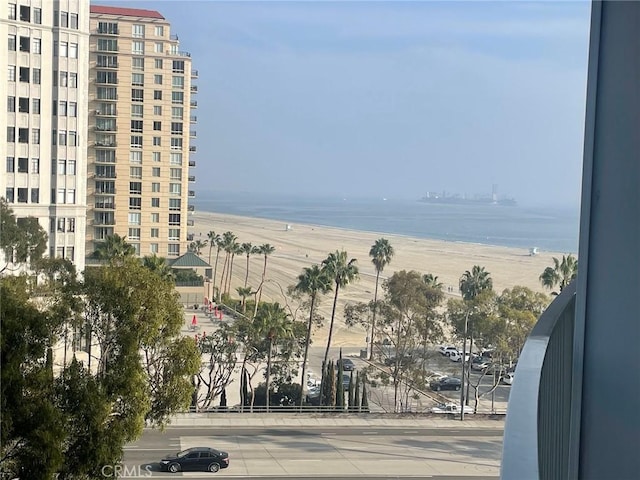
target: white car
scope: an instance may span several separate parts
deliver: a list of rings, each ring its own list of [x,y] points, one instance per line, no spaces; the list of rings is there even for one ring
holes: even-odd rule
[[[514,373],[505,373],[502,377],[502,382],[508,385],[512,385],[515,377]]]
[[[460,414],[460,407],[458,404],[450,403],[440,404],[431,408],[431,413],[438,414]],[[466,405],[464,407],[464,414],[473,414],[474,412],[473,407]]]
[[[451,353],[456,352],[457,354],[458,350],[457,348],[458,347],[441,345],[438,350],[441,354],[446,356],[450,356]]]
[[[455,351],[448,354],[449,359],[454,362],[461,362],[462,360],[462,356],[463,356],[462,352],[456,351]],[[467,353],[465,357],[465,361],[468,362],[471,356]]]

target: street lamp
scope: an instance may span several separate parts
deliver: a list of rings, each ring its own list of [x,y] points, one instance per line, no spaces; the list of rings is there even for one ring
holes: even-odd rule
[[[460,420],[463,421],[464,419],[465,395],[465,391],[464,387],[465,383],[465,378],[466,348],[466,343],[468,327],[468,320],[471,309],[466,311],[464,324],[463,343],[463,348],[461,365],[462,365],[461,381],[460,396]],[[471,361],[471,354],[470,359]]]

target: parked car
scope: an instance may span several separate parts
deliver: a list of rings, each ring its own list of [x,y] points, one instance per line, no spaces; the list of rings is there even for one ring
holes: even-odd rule
[[[160,462],[160,466],[163,471],[174,473],[181,471],[206,471],[214,473],[229,466],[229,456],[227,452],[223,452],[209,447],[194,447],[174,454],[166,455]]]
[[[454,362],[461,362],[463,356],[462,352],[456,351],[452,352],[448,355],[450,360]],[[470,356],[468,352],[465,356],[465,362],[469,362]]]
[[[447,403],[445,404],[439,404],[431,408],[431,413],[440,414],[460,414],[460,405],[453,403]],[[474,409],[470,406],[465,404],[464,409],[464,414],[474,414]]]
[[[491,363],[489,359],[482,357],[478,357],[474,358],[471,364],[471,369],[481,371],[486,369],[490,367]]]
[[[341,363],[343,371],[352,371],[356,369],[356,367],[354,363],[351,359],[345,358],[342,359],[337,361],[336,365],[336,369],[338,369],[340,365]]]
[[[458,347],[441,345],[442,346],[439,346],[438,350],[442,355],[449,356],[453,352],[458,352],[457,348]]]
[[[461,380],[455,377],[443,377],[443,378],[430,382],[430,388],[435,391],[448,390],[454,390],[459,391],[461,388]]]
[[[502,377],[502,382],[508,385],[512,385],[515,377],[514,373],[505,373]]]

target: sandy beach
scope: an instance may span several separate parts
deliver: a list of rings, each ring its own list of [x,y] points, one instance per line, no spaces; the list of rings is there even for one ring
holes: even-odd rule
[[[366,333],[360,328],[346,328],[342,319],[344,306],[348,302],[368,301],[372,299],[375,286],[375,269],[368,254],[372,244],[381,237],[388,239],[395,251],[394,257],[381,276],[381,280],[400,270],[413,270],[436,275],[449,296],[458,296],[458,281],[461,275],[475,265],[483,266],[491,275],[496,293],[519,284],[544,293],[538,277],[546,267],[553,264],[552,257],[562,255],[554,252],[542,252],[530,257],[528,250],[522,249],[422,239],[382,233],[375,233],[292,223],[288,230],[285,222],[205,212],[198,212],[191,216],[196,225],[190,229],[196,240],[205,240],[210,230],[220,234],[229,230],[236,235],[239,243],[250,242],[255,246],[268,243],[275,247],[275,252],[268,257],[266,281],[262,299],[287,303],[283,294],[289,285],[294,285],[303,268],[322,262],[331,251],[346,250],[349,258],[356,258],[360,273],[360,280],[340,290],[333,345],[355,348],[364,344]],[[264,256],[252,255],[250,260],[248,285],[256,288],[260,282],[264,261]],[[233,269],[232,290],[244,284],[246,269],[246,256],[236,256]],[[328,322],[334,294],[328,294],[323,298],[319,308]],[[316,342],[326,341],[326,326],[313,334]],[[219,282],[224,255],[221,251],[217,274]],[[205,262],[209,260],[209,246],[200,253]],[[215,264],[216,248],[211,253],[211,265]]]

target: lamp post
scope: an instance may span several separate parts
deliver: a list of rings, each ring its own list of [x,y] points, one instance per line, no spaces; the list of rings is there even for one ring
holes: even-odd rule
[[[464,391],[465,378],[466,348],[466,343],[468,327],[468,321],[470,310],[468,310],[465,315],[464,329],[463,338],[463,348],[461,365],[462,365],[461,381],[460,396],[460,420],[463,421],[464,419],[465,395]],[[470,358],[471,361],[471,355]]]

